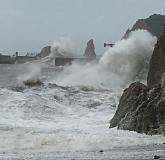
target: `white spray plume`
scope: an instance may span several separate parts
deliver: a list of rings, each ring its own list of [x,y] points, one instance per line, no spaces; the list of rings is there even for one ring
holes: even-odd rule
[[[129,81],[133,80],[140,70],[148,63],[154,48],[154,46],[156,42],[156,37],[153,37],[148,31],[144,30],[135,30],[137,31],[131,32],[130,36],[126,39],[124,39],[115,44],[115,46],[107,50],[104,55],[101,59],[99,64],[103,70],[107,70],[111,73],[115,74],[120,78],[122,79],[123,83],[124,84]]]
[[[64,70],[58,77],[55,81],[61,85],[87,85],[99,87],[102,86],[113,88],[114,87],[119,87],[125,85],[126,85],[135,78],[139,71],[143,68],[146,63],[148,63],[150,58],[153,51],[154,46],[156,42],[156,37],[154,37],[148,32],[144,30],[138,30],[133,32],[132,32],[128,38],[120,41],[116,43],[114,47],[108,49],[104,54],[100,60],[98,64],[91,64],[81,65],[77,63],[73,63],[72,65],[65,68]]]
[[[71,57],[75,56],[75,55],[77,52],[76,45],[75,43],[71,38],[67,37],[61,37],[59,40],[55,40],[53,43],[52,47],[51,48],[51,55],[50,55],[51,57],[58,56]]]
[[[40,64],[35,64],[31,63],[30,65],[29,63],[26,69],[24,74],[18,77],[18,84],[22,84],[27,81],[38,81],[40,78],[42,67]]]

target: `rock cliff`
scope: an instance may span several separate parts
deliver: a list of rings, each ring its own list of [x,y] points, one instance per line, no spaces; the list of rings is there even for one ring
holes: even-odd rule
[[[137,22],[133,25],[132,29],[128,29],[125,34],[123,38],[127,38],[130,32],[138,29],[142,29],[147,30],[153,35],[157,37],[158,37],[162,34],[163,30],[163,27],[165,23],[165,15],[155,14],[153,15],[152,15],[148,18],[144,19],[140,19],[136,21]]]
[[[116,112],[110,123],[110,128],[115,127],[119,129],[127,130],[136,131],[140,133],[153,134],[165,134],[165,75],[165,28],[163,33],[158,40],[156,45],[152,56],[150,62],[150,66],[147,81],[148,82],[147,86],[139,82],[132,83],[127,89],[125,89],[121,98]]]
[[[150,87],[156,84],[156,83],[160,83],[162,75],[165,71],[165,28],[164,31],[163,35],[161,35],[157,42],[157,44],[155,46],[154,51],[150,60],[149,67],[150,65],[147,79],[147,83],[149,87]]]

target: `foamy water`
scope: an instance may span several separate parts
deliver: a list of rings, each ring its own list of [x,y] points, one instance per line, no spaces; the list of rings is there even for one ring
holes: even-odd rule
[[[55,67],[52,62],[54,53],[44,59],[35,61],[35,64],[29,63],[22,65],[1,65],[0,68],[0,159],[29,159],[42,160],[46,159],[50,160],[59,159],[152,159],[155,153],[163,156],[165,147],[163,144],[165,137],[161,135],[151,136],[134,132],[118,130],[115,128],[109,130],[109,121],[113,116],[124,88],[131,82],[138,78],[135,76],[143,70],[144,75],[140,80],[145,80],[147,71],[141,66],[147,67],[156,39],[145,31],[137,31],[131,35],[131,37],[126,40],[119,41],[113,48],[108,49],[99,62],[95,63],[85,64],[85,65],[74,63],[70,66],[60,67]],[[39,79],[44,83],[41,86],[29,87],[22,85],[25,80],[36,80]],[[60,46],[62,46],[62,52],[69,48],[69,51],[73,51],[67,43],[63,44],[55,42],[52,48],[52,52],[54,52],[54,48],[58,48],[61,52]]]
[[[122,89],[104,89],[84,86],[66,87],[61,87],[54,84],[49,84],[49,79],[51,80],[53,76],[58,72],[48,68],[45,68],[42,74],[44,82],[42,86],[30,88],[23,87],[15,87],[11,85],[5,87],[1,87],[0,92],[0,142],[0,154],[0,158],[16,158],[21,159],[29,157],[36,159],[41,156],[44,159],[50,159],[57,158],[64,159],[65,157],[72,158],[87,158],[92,159],[100,158],[107,158],[111,152],[112,158],[119,157],[115,154],[120,150],[120,158],[124,156],[127,152],[127,158],[129,156],[127,148],[133,149],[134,155],[138,147],[139,153],[144,152],[144,150],[140,151],[140,147],[150,146],[152,151],[157,153],[157,150],[154,150],[152,146],[156,146],[165,141],[164,136],[149,136],[133,132],[117,130],[117,128],[109,129],[109,122],[115,112]],[[100,155],[99,150],[104,150],[104,154]],[[13,68],[9,66],[11,72],[13,75]],[[148,155],[149,151],[145,153]]]

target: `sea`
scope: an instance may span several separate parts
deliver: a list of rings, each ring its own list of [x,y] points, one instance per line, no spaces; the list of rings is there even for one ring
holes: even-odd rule
[[[0,65],[0,159],[11,160],[54,160],[59,159],[64,160],[68,159],[73,160],[87,159],[91,160],[100,159],[106,160],[111,159],[152,159],[156,155],[163,157],[165,154],[165,137],[161,135],[152,136],[129,131],[118,130],[117,128],[109,128],[111,118],[112,118],[116,111],[119,100],[124,88],[120,87],[114,88],[97,87],[83,84],[72,85],[60,83],[59,78],[65,69],[62,67],[56,67],[52,65],[45,65],[38,69],[35,65],[29,64],[16,64],[14,65]],[[40,72],[38,75],[43,84],[32,86],[25,86],[21,81],[22,78],[24,81],[28,74],[34,75],[34,71]],[[65,73],[67,78],[70,75]]]
[[[53,45],[50,56],[31,62],[23,64],[4,65],[0,64],[0,160],[80,160],[114,160],[127,159],[131,160],[152,159],[157,155],[165,159],[165,136],[161,135],[149,135],[141,134],[132,131],[120,130],[116,128],[109,128],[111,119],[115,114],[119,101],[124,89],[128,87],[133,82],[138,80],[145,83],[149,65],[149,61],[153,51],[156,40],[148,31],[138,30],[131,33],[129,37],[118,42],[111,48],[107,49],[99,61],[85,63],[74,62],[70,65],[62,66],[54,66],[54,55],[58,53],[65,53],[70,52],[70,43],[66,44],[61,42]]]

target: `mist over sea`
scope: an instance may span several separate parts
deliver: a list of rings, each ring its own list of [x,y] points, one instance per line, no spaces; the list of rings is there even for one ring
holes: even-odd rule
[[[52,54],[47,58],[32,63],[9,65],[0,65],[0,155],[0,159],[30,159],[41,160],[48,159],[48,160],[59,159],[136,159],[137,156],[140,159],[151,158],[156,154],[163,155],[162,144],[165,140],[164,136],[150,136],[134,132],[118,130],[115,128],[109,130],[109,122],[116,110],[119,100],[124,88],[131,82],[138,79],[143,82],[146,76],[147,64],[152,53],[156,38],[152,36],[146,31],[134,31],[128,39],[117,42],[113,48],[109,48],[103,55],[98,63],[89,63],[84,65],[75,63],[69,66],[65,66],[55,67],[52,60],[57,46],[61,49],[69,52],[74,51],[73,46],[70,42],[55,42],[52,48]],[[28,87],[24,85],[23,82],[30,79],[34,80],[38,79],[43,83],[39,86]]]

